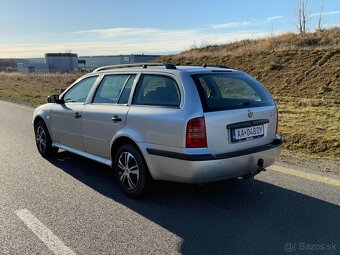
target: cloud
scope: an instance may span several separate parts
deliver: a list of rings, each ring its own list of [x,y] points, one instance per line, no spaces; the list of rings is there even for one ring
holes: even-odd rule
[[[213,24],[210,26],[214,29],[227,29],[231,28],[242,27],[256,25],[256,23],[247,21],[243,21],[245,22],[233,22],[218,24]]]
[[[313,13],[309,16],[312,17],[319,17],[321,13],[323,16],[336,15],[340,14],[340,11],[330,11],[328,12],[321,12],[323,13],[319,12],[317,13]]]
[[[263,25],[272,21],[281,19],[284,17],[282,16],[271,16],[273,17],[269,17],[262,20],[255,21],[251,21],[233,22],[217,24],[213,24],[212,23],[211,28],[216,29],[226,29],[243,27],[256,26],[258,26]]]
[[[52,42],[44,44],[40,43],[30,44],[0,44],[0,57],[13,57],[17,58],[24,57],[43,57],[45,52],[60,52],[71,51],[83,55],[106,55],[129,54],[173,54],[195,47],[233,42],[240,40],[258,38],[269,36],[271,32],[266,32],[260,29],[243,29],[248,27],[265,25],[267,21],[281,19],[283,16],[274,16],[258,21],[249,21],[233,22],[218,24],[213,24],[204,28],[184,29],[164,29],[149,27],[144,28],[132,27],[124,27],[102,28],[78,31],[71,33],[71,41],[67,41],[60,43],[54,43]],[[243,26],[242,30],[233,29],[228,31],[229,28],[239,28]]]
[[[109,37],[114,36],[128,35],[133,36],[144,34],[148,34],[157,32],[161,31],[159,29],[145,28],[132,28],[116,27],[118,28],[98,29],[86,30],[80,31],[76,31],[75,34],[98,34]]]
[[[282,19],[284,17],[282,16],[274,16],[266,18],[265,17],[265,22],[270,22],[276,20]]]
[[[118,28],[99,29],[79,31],[75,32],[75,34],[89,36],[98,35],[107,38],[118,38],[122,39],[129,38],[143,37],[144,38],[149,37],[147,38],[163,37],[164,35],[168,36],[179,37],[194,35],[199,31],[195,30],[171,30],[152,28],[136,28],[116,27]]]
[[[16,58],[25,57],[43,57],[45,52],[60,52],[71,51],[80,55],[105,55],[128,54],[174,54],[190,48],[194,46],[203,46],[209,44],[215,44],[226,43],[251,38],[259,38],[269,36],[270,32],[265,32],[261,30],[252,30],[222,33],[218,30],[169,30],[146,28],[148,29],[134,28],[121,28],[117,29],[100,29],[83,31],[77,32],[79,38],[71,42],[40,44],[42,43],[30,44],[0,44],[0,57],[12,57]],[[95,35],[102,35],[102,39],[101,37]]]

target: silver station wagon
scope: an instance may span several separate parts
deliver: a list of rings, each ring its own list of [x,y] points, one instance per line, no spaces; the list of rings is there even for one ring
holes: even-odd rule
[[[282,150],[282,140],[277,133],[278,121],[278,113],[276,104],[266,89],[257,81],[245,73],[225,67],[193,66],[176,66],[171,64],[147,63],[148,64],[124,65],[102,67],[80,78],[61,94],[48,97],[48,103],[35,109],[33,119],[37,147],[40,154],[44,157],[53,156],[60,148],[107,165],[112,166],[123,191],[130,197],[137,197],[143,194],[154,180],[161,180],[190,183],[204,183],[238,177],[251,178],[275,162]]]

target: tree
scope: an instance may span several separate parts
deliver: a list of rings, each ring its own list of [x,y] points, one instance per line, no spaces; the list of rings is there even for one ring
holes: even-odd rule
[[[324,5],[324,1],[322,1],[320,11],[318,17],[317,27],[316,29],[317,31],[321,31],[322,30],[323,20]]]
[[[296,12],[297,17],[297,21],[296,25],[298,29],[300,34],[304,34],[307,32],[309,25],[310,19],[310,15],[308,10],[308,6],[309,6],[308,0],[297,0],[297,14]]]

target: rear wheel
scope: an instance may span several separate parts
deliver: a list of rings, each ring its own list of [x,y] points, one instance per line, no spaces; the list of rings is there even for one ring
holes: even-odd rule
[[[148,189],[150,185],[152,180],[145,162],[139,150],[134,146],[130,144],[125,144],[120,147],[116,153],[113,167],[121,188],[122,188],[123,192],[130,197],[135,198],[142,196]]]
[[[58,152],[58,148],[52,146],[52,141],[45,123],[41,120],[39,120],[35,125],[35,131],[36,145],[39,152],[44,158],[50,157],[54,155]]]

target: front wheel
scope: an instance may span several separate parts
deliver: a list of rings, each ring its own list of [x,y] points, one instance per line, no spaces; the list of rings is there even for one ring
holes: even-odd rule
[[[58,150],[58,148],[52,146],[52,141],[45,123],[41,120],[39,120],[35,125],[35,129],[36,145],[38,150],[41,155],[45,158],[52,156],[56,154]]]
[[[116,153],[113,168],[123,192],[130,197],[135,198],[142,196],[148,189],[151,183],[152,179],[150,175],[147,167],[142,155],[136,147],[130,144],[125,144],[120,147]]]

